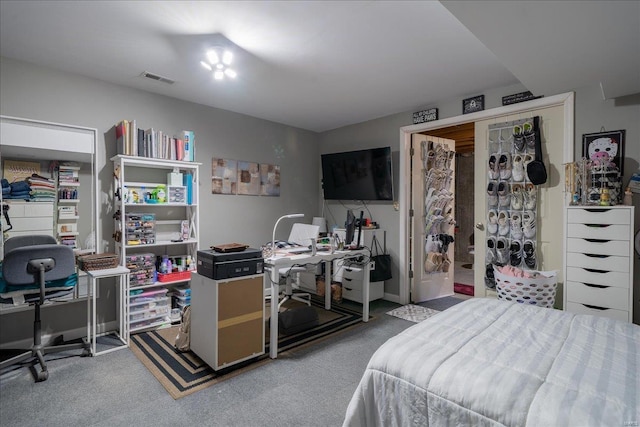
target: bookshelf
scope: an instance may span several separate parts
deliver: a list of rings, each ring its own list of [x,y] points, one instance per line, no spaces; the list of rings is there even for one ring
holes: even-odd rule
[[[114,216],[114,236],[116,251],[120,258],[120,263],[131,270],[129,286],[129,327],[131,333],[170,325],[171,295],[177,295],[190,285],[190,271],[186,267],[188,258],[191,266],[195,268],[199,231],[198,181],[199,163],[121,155],[111,158],[114,168],[114,186],[117,195]],[[165,256],[183,265],[180,271],[160,275],[155,266]],[[181,176],[182,186],[170,185],[176,183],[176,175]],[[174,186],[178,188],[173,195],[170,191]]]
[[[74,249],[79,249],[78,240],[79,201],[80,187],[79,177],[80,165],[60,164],[57,170],[57,197],[56,230],[58,243],[71,247]]]

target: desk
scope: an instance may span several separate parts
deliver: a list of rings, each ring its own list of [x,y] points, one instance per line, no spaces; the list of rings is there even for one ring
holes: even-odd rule
[[[318,251],[316,255],[304,254],[288,256],[285,253],[264,259],[265,270],[269,270],[269,275],[271,287],[271,293],[272,297],[279,295],[279,270],[283,268],[290,268],[294,266],[299,266],[307,264],[317,264],[324,261],[325,267],[325,309],[330,311],[331,305],[331,292],[332,262],[337,259],[355,258],[362,256],[367,260],[370,255],[369,250],[364,249],[346,251],[324,252]],[[276,297],[272,302],[270,306],[270,358],[277,358],[278,348],[278,306]],[[370,264],[368,261],[365,266],[365,272],[363,282],[363,322],[367,322],[369,318],[369,278]]]
[[[91,297],[87,299],[87,338],[90,343],[92,356],[95,356],[128,347],[129,343],[128,307],[129,295],[129,276],[130,270],[122,265],[115,268],[87,271],[91,288]],[[96,314],[96,287],[99,279],[108,278],[110,277],[118,277],[119,281],[118,285],[119,291],[118,299],[119,299],[118,315],[119,319],[119,330],[115,335],[121,341],[123,345],[107,349],[100,352],[96,351],[96,329],[97,325]],[[100,335],[107,335],[114,332],[105,332]]]

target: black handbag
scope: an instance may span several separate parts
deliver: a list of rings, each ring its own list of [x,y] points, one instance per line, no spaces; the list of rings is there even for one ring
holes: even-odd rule
[[[547,180],[547,173],[545,165],[542,159],[541,138],[540,134],[539,117],[535,115],[533,128],[535,135],[535,160],[531,161],[527,166],[527,175],[530,181],[535,185],[539,185],[544,184]]]
[[[391,256],[386,253],[386,235],[384,242],[384,249],[382,248],[375,235],[373,235],[372,243],[371,262],[375,263],[370,271],[370,282],[376,282],[388,280],[392,278],[391,261]]]

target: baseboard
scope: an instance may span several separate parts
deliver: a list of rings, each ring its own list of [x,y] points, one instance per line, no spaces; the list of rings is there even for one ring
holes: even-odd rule
[[[388,301],[400,304],[400,296],[395,294],[385,293],[384,294],[383,299]]]
[[[64,331],[58,331],[52,334],[42,334],[42,341],[43,345],[47,345],[52,342],[58,336],[63,335],[64,341],[69,341],[85,337],[87,336],[87,331],[86,326]],[[11,349],[28,349],[32,347],[33,343],[33,337],[28,337],[28,338],[6,343],[0,343],[0,350]],[[112,321],[107,323],[98,324],[96,329],[98,335],[108,331],[117,330],[119,327],[119,321]]]

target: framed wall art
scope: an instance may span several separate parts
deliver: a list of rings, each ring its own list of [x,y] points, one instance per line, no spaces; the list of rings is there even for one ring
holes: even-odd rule
[[[583,143],[582,156],[590,160],[599,165],[618,168],[621,176],[623,175],[624,157],[624,142],[626,130],[618,130],[614,131],[604,131],[595,133],[583,134]]]
[[[484,95],[479,95],[474,97],[468,98],[463,100],[463,114],[466,114],[484,110],[485,101],[484,100]]]

